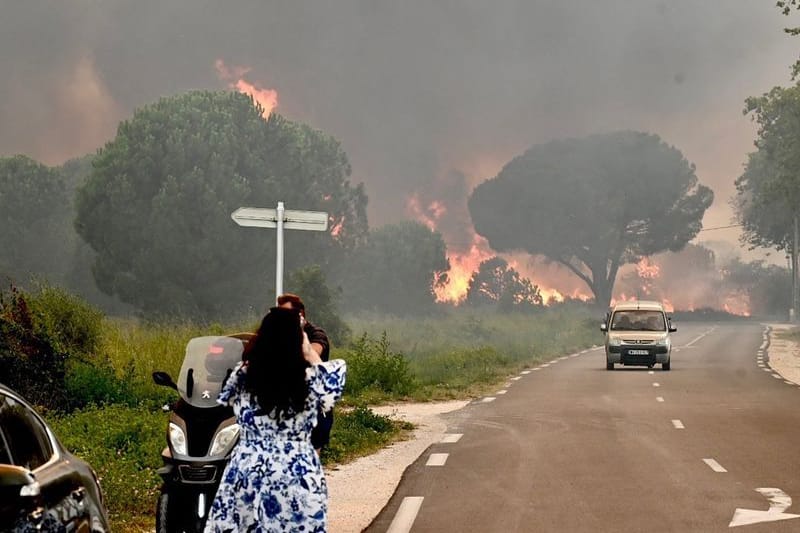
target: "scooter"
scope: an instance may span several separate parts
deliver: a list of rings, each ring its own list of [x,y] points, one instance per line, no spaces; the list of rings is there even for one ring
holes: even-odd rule
[[[231,408],[219,405],[216,400],[223,386],[236,364],[241,361],[246,344],[254,335],[249,333],[224,336],[210,336],[194,338],[188,342],[177,384],[167,372],[153,372],[153,379],[156,384],[176,389],[180,397],[174,404],[163,406],[170,414],[166,436],[168,445],[162,452],[163,467],[157,471],[163,480],[156,508],[156,533],[187,533],[202,532],[212,503],[231,452],[239,437],[239,428]]]

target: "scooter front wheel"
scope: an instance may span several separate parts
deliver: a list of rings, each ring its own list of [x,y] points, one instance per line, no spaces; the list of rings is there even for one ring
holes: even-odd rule
[[[187,496],[181,493],[170,492],[168,487],[162,487],[156,507],[156,533],[202,533],[206,519],[200,517],[196,508],[198,497],[202,497],[205,502],[206,497],[203,493]],[[203,515],[208,510],[204,508]]]
[[[156,507],[156,533],[195,533],[196,529],[192,527],[187,527],[185,520],[188,514],[186,509],[181,509],[182,506],[179,498],[169,493],[166,489],[162,487]]]

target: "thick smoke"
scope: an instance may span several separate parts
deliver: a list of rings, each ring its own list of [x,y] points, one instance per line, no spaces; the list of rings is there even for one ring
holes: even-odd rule
[[[197,88],[227,88],[214,67],[217,61],[250,67],[250,80],[278,91],[280,113],[327,131],[341,140],[353,164],[355,182],[364,181],[370,198],[369,214],[372,226],[413,216],[408,206],[414,195],[428,204],[459,174],[458,193],[466,195],[473,185],[496,174],[504,162],[533,144],[551,139],[629,128],[657,133],[696,163],[699,179],[714,188],[718,199],[705,218],[707,227],[731,223],[727,202],[747,151],[751,150],[754,127],[741,113],[744,98],[787,82],[797,43],[780,31],[791,23],[769,3],[738,0],[559,2],[549,0],[367,1],[219,2],[206,0],[25,2],[3,0],[0,27],[0,124],[0,156],[23,152],[51,164],[91,152],[113,137],[117,122],[130,116],[133,109],[166,95]],[[463,214],[464,197],[448,194],[448,212]],[[736,230],[713,237],[735,240]],[[452,234],[453,245],[465,237]]]

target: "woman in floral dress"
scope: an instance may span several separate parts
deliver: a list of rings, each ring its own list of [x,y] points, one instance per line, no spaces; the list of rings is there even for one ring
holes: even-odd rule
[[[321,463],[310,441],[310,434],[317,420],[317,412],[330,410],[341,396],[345,382],[346,364],[340,359],[323,362],[311,347],[301,327],[301,317],[297,310],[273,307],[264,318],[255,338],[249,343],[242,362],[235,368],[220,394],[219,403],[232,406],[240,428],[239,441],[233,451],[210,511],[205,531],[209,532],[326,532],[327,489]]]

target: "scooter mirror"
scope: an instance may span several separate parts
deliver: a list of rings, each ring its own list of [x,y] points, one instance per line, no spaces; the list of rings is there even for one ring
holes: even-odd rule
[[[155,371],[152,375],[154,382],[159,385],[169,387],[177,390],[177,386],[171,377],[165,372],[159,371]]]

